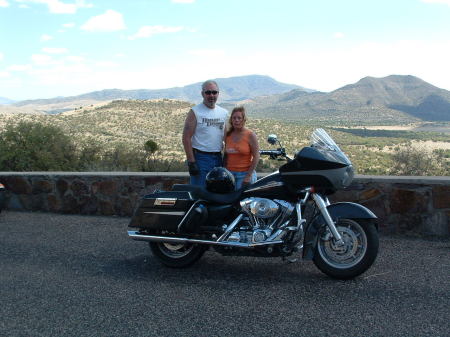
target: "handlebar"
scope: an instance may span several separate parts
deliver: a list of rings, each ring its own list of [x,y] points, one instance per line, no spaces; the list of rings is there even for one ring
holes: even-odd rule
[[[283,153],[279,150],[260,150],[260,154],[263,155],[275,156],[279,156]]]
[[[283,148],[279,148],[275,150],[260,150],[260,155],[267,155],[271,158],[269,159],[278,159],[278,157],[281,157],[287,159],[289,162],[290,158],[286,155],[285,149]],[[281,160],[280,158],[279,160]]]

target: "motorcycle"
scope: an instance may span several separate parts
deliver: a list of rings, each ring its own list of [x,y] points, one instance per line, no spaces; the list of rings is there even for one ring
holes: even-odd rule
[[[153,253],[164,265],[176,268],[188,267],[200,259],[206,250],[211,247],[221,255],[236,256],[280,257],[285,260],[296,261],[291,256],[299,251],[303,260],[311,260],[324,274],[337,279],[351,279],[365,272],[374,262],[377,256],[379,244],[377,218],[373,212],[360,204],[349,202],[330,203],[327,196],[350,185],[354,175],[354,170],[351,162],[334,141],[323,129],[315,129],[311,136],[311,145],[303,148],[291,159],[276,135],[269,135],[268,143],[279,147],[272,150],[260,150],[261,154],[273,159],[286,161],[278,170],[239,190],[223,194],[211,192],[201,186],[174,184],[171,191],[160,191],[144,196],[129,224],[128,236],[135,240],[148,242]]]
[[[1,183],[0,184],[0,212],[1,212],[4,206],[5,200],[5,194],[6,190],[5,186]]]

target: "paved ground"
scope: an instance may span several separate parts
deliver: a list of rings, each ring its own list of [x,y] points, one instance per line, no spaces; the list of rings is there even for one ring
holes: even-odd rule
[[[283,263],[280,259],[228,258],[209,251],[193,268],[182,270],[168,269],[160,265],[150,252],[146,243],[129,240],[126,234],[128,218],[74,216],[38,213],[2,212],[0,218],[0,336],[9,336],[260,336],[450,336],[450,243],[446,241],[382,237],[379,257],[375,264],[366,274],[352,281],[337,281],[324,276],[311,262]]]

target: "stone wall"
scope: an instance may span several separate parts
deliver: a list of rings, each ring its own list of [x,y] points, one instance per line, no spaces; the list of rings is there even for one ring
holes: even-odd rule
[[[6,187],[4,205],[6,209],[94,215],[107,215],[130,216],[142,196],[157,190],[167,190],[175,183],[186,183],[188,179],[187,173],[158,173],[112,172],[77,173],[71,172],[0,172],[0,180]],[[348,201],[360,203],[372,210],[379,218],[379,227],[381,232],[387,234],[405,234],[432,235],[445,237],[450,235],[450,177],[397,177],[375,176],[356,176],[351,186],[345,190],[337,193],[330,197],[331,202]]]

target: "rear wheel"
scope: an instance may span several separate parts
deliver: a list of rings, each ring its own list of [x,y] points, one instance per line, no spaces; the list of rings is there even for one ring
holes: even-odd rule
[[[204,245],[190,244],[169,243],[165,242],[149,242],[150,248],[155,256],[165,265],[169,267],[176,268],[182,268],[187,267],[191,265],[201,258],[204,253],[208,247]]]
[[[365,272],[374,262],[378,253],[379,242],[378,238],[378,234],[374,224],[368,221],[358,221],[347,219],[340,219],[336,225],[338,231],[342,237],[345,245],[337,245],[335,241],[330,234],[324,233],[318,240],[315,255],[313,260],[316,266],[323,272],[331,277],[339,279],[351,279]]]

